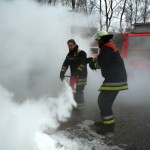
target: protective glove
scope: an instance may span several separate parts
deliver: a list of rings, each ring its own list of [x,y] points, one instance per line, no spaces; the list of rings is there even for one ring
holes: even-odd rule
[[[87,65],[88,64],[89,64],[93,62],[93,58],[91,57],[90,57],[86,58]]]
[[[64,72],[61,71],[60,74],[60,78],[62,82],[64,79]]]
[[[97,63],[93,62],[89,64],[89,66],[92,70],[96,70],[97,68],[96,69],[96,64]]]
[[[86,59],[87,64],[89,64],[93,62],[96,62],[97,58],[89,57],[87,58]]]

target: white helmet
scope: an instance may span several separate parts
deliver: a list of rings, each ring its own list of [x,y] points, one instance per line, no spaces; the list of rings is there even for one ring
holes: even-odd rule
[[[94,36],[95,38],[95,40],[100,40],[103,36],[103,38],[107,38],[109,40],[113,38],[113,34],[108,34],[108,32],[104,31],[97,31]]]

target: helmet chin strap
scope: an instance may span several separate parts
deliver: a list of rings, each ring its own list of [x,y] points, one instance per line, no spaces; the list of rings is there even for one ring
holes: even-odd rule
[[[99,46],[99,48],[101,48],[103,44],[103,42],[100,38],[100,40],[98,40]]]
[[[100,39],[99,42],[99,48],[103,47],[101,46],[108,42],[111,40],[105,39]]]

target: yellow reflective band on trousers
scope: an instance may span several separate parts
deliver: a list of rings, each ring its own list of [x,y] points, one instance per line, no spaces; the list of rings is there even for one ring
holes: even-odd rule
[[[85,68],[85,66],[81,64],[80,63],[79,67],[84,68]]]
[[[84,70],[80,67],[76,68],[81,71],[82,71]]]
[[[63,72],[67,71],[63,68],[60,70]]]
[[[105,124],[114,124],[115,123],[115,119],[111,119],[113,120],[104,120],[102,121],[104,125]]]
[[[87,83],[87,79],[78,79],[77,85],[86,85]]]
[[[77,69],[81,71],[83,71],[85,67],[84,65],[80,64]]]
[[[113,90],[111,91],[115,90],[113,91],[118,90],[124,90],[128,89],[128,85],[123,85],[125,86],[113,86],[115,87],[109,86],[104,86],[100,87],[99,91],[100,90]]]
[[[61,69],[62,72],[65,72],[67,69],[68,68],[63,66]]]

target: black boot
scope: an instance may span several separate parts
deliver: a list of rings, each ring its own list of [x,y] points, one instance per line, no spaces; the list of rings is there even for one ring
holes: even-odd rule
[[[100,126],[102,127],[95,131],[99,134],[104,135],[106,135],[107,133],[111,133],[114,132],[114,124],[103,124],[103,126]]]
[[[102,121],[95,121],[93,125],[96,126],[100,126],[100,127],[104,125]]]

